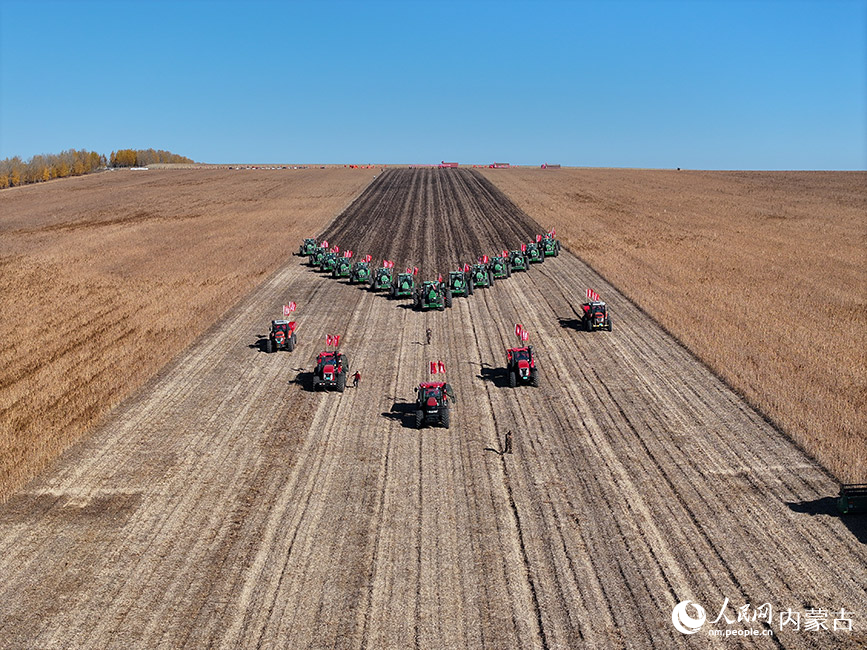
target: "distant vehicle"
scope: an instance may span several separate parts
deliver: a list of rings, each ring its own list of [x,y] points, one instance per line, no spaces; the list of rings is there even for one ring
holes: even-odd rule
[[[336,259],[332,273],[332,278],[346,278],[350,277],[352,267],[352,263],[350,259],[345,257],[341,257]]]
[[[320,353],[317,358],[317,364],[314,372],[313,383],[314,390],[321,389],[333,388],[342,393],[345,390],[347,373],[349,369],[349,363],[347,357],[338,351],[326,351]]]
[[[486,288],[491,286],[494,281],[494,275],[488,264],[482,263],[477,263],[472,266],[472,269],[470,275],[470,280],[474,288]]]
[[[540,243],[546,257],[558,257],[561,249],[560,240],[554,238],[554,236],[549,233],[543,237]]]
[[[509,376],[509,384],[513,389],[520,382],[528,383],[534,387],[538,387],[538,368],[532,345],[520,348],[507,349],[507,369]]]
[[[451,386],[447,383],[440,382],[422,383],[415,389],[417,395],[415,417],[415,427],[419,429],[428,424],[438,424],[448,429],[450,425],[450,399],[456,402]]]
[[[510,256],[495,256],[491,258],[490,267],[492,274],[495,279],[504,279],[511,276],[511,271]]]
[[[529,263],[527,255],[523,252],[519,250],[512,250],[509,255],[509,263],[511,271],[527,271],[529,267]]]
[[[295,333],[296,321],[274,320],[271,323],[271,329],[268,337],[265,342],[265,349],[266,353],[270,353],[280,350],[294,351],[296,343],[296,335]]]
[[[385,290],[391,291],[393,282],[393,269],[386,267],[381,267],[376,270],[370,285],[370,291],[374,292]]]
[[[582,327],[587,331],[605,330],[612,331],[612,325],[610,315],[608,311],[606,303],[602,301],[591,301],[582,305]]]
[[[443,282],[435,281],[425,281],[422,286],[417,288],[414,294],[414,309],[421,311],[436,309],[442,312],[446,307],[452,307],[452,295],[450,290]]]
[[[318,244],[315,238],[306,238],[300,246],[298,256],[309,256],[317,250]]]
[[[462,270],[458,271],[451,271],[449,274],[449,289],[453,297],[467,297],[473,293],[473,286],[470,274]]]
[[[526,245],[526,255],[530,263],[543,263],[545,259],[544,251],[540,243],[532,242]]]
[[[369,263],[360,261],[353,264],[349,277],[350,284],[366,284],[370,282],[371,278],[371,273]]]
[[[400,273],[392,286],[391,297],[396,298],[413,298],[415,286],[414,277],[412,273]]]

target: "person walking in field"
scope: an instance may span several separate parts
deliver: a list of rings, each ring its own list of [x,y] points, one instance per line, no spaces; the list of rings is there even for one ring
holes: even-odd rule
[[[512,432],[511,430],[506,433],[505,440],[505,447],[503,453],[506,454],[512,454]]]
[[[353,388],[358,388],[359,383],[361,376],[360,371],[356,370],[356,371],[353,376]]]
[[[426,344],[429,345],[431,344],[432,334],[432,332],[431,328],[427,328],[426,333]]]

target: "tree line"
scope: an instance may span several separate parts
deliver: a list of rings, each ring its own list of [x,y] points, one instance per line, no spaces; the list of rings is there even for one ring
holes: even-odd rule
[[[156,163],[194,163],[191,159],[167,151],[150,149],[144,150],[125,149],[112,152],[108,160],[105,155],[93,151],[69,149],[58,154],[43,154],[34,156],[26,162],[17,156],[0,160],[0,189],[72,176],[79,176],[109,167],[126,167],[145,166]]]

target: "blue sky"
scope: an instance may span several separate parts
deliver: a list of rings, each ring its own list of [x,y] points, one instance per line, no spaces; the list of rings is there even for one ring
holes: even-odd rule
[[[0,158],[85,148],[107,154],[117,148],[165,148],[202,162],[432,163],[444,160],[590,166],[726,169],[867,169],[867,0],[781,1],[760,0],[495,2],[367,1],[276,2],[0,0]]]

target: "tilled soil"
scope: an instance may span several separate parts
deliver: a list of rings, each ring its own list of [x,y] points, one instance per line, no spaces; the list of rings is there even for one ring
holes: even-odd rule
[[[856,647],[867,642],[867,532],[862,519],[842,520],[832,513],[836,486],[829,476],[647,317],[566,251],[440,312],[415,313],[409,306],[319,274],[294,258],[116,412],[100,430],[0,508],[0,645],[7,647],[367,647],[371,648]],[[531,238],[540,228],[479,175],[465,170],[387,170],[323,234],[335,245],[420,268],[422,278]],[[769,629],[760,623],[706,626],[694,636],[681,635],[671,624],[672,607],[686,598],[703,604],[712,621],[727,597],[730,618],[743,603],[773,605],[773,636],[723,639],[709,636],[708,629]],[[427,362],[442,359],[458,397],[450,429],[410,429],[412,386],[427,379]],[[309,375],[326,334],[342,334],[342,349],[362,375],[361,386],[341,394],[311,392]],[[529,331],[541,365],[541,387],[508,389],[502,370],[516,321]],[[263,354],[256,344],[275,308],[289,299],[298,302],[298,346],[293,353]],[[778,629],[777,612],[791,608],[849,612],[854,631]],[[577,313],[588,285],[603,295],[612,309],[615,331],[589,334],[576,329]],[[514,431],[514,454],[500,454],[505,432]],[[433,330],[433,343],[424,345],[425,328]]]

